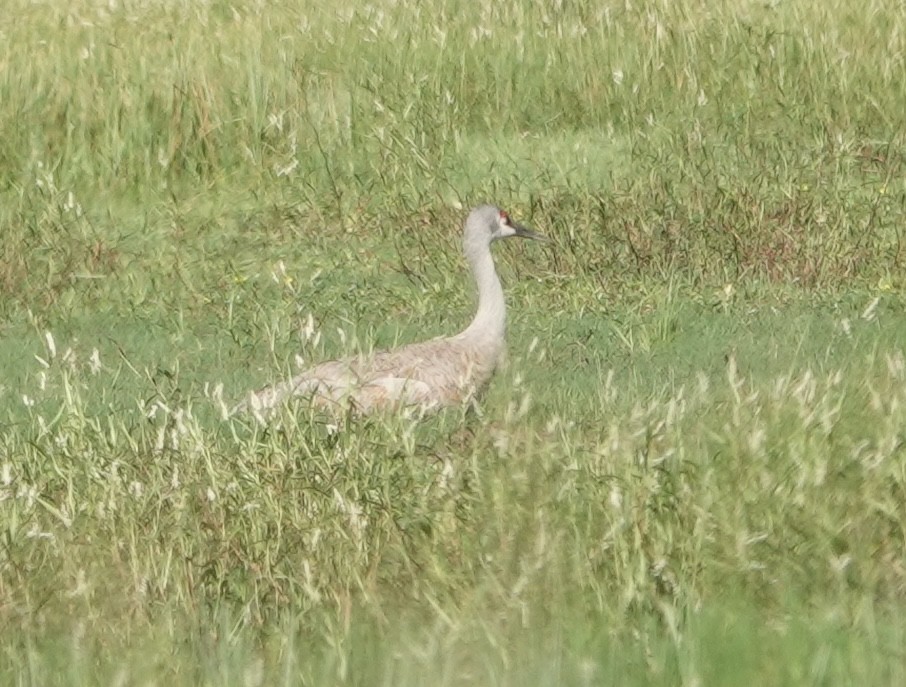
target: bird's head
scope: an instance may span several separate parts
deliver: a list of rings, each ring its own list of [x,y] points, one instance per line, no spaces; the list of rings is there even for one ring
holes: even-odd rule
[[[474,208],[467,218],[465,232],[465,245],[483,244],[487,245],[496,240],[515,236],[536,240],[547,241],[545,237],[514,221],[507,212],[494,205],[487,204]]]

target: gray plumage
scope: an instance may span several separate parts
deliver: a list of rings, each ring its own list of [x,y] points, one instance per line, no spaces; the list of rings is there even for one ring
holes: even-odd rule
[[[487,384],[504,355],[506,310],[502,288],[494,266],[489,246],[496,240],[516,236],[539,240],[543,237],[512,221],[507,213],[493,205],[482,205],[471,211],[465,223],[463,249],[477,286],[479,307],[470,325],[458,334],[403,346],[395,349],[321,363],[284,382],[251,393],[233,412],[251,411],[257,415],[265,414],[295,396],[308,397],[314,405],[336,413],[350,409],[359,414],[369,414],[383,409],[413,406],[424,412],[467,402]]]

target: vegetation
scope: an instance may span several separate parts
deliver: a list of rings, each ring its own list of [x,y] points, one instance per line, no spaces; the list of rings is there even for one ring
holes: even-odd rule
[[[902,236],[906,203],[906,16],[889,2],[571,1],[316,3],[10,0],[0,26],[0,661],[4,685],[278,685],[905,684],[906,680],[906,374]],[[476,409],[451,410],[422,422],[406,416],[336,421],[293,406],[264,427],[222,412],[245,391],[320,358],[448,333],[469,320],[471,303],[458,240],[468,207],[493,200],[553,239],[548,246],[506,244],[495,249],[510,303],[510,360]]]

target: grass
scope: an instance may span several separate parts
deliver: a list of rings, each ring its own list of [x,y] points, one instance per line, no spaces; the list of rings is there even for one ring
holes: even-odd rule
[[[629,4],[394,2],[329,7],[321,3],[36,3],[15,0],[0,27],[0,518],[0,676],[9,684],[393,684],[903,684],[906,593],[904,438],[906,422],[902,232],[906,196],[902,81],[906,22],[889,4],[698,2]],[[468,206],[493,199],[553,239],[549,246],[506,244],[495,249],[510,303],[510,359],[475,411],[453,409],[422,423],[391,416],[335,425],[302,407],[286,408],[266,427],[222,418],[222,409],[247,390],[320,358],[447,333],[468,322],[471,305],[457,231]]]

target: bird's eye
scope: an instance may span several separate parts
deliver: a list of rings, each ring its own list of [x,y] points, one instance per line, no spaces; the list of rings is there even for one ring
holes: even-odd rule
[[[508,213],[504,211],[500,211],[500,219],[503,224],[509,226],[511,223],[510,217],[509,217]]]

